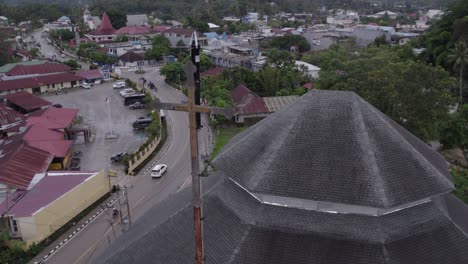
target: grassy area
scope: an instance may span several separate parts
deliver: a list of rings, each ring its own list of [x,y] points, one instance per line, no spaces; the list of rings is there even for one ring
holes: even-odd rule
[[[215,135],[215,145],[210,159],[214,159],[228,142],[233,137],[246,129],[246,127],[230,127],[228,128],[224,128],[218,129],[214,131]]]
[[[450,171],[453,177],[456,190],[453,192],[457,197],[463,201],[468,204],[468,169],[460,168],[462,167],[450,166]]]

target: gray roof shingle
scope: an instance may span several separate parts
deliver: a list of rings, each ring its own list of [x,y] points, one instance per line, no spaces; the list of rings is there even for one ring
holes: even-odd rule
[[[217,167],[252,192],[304,199],[383,208],[390,208],[452,191],[453,185],[444,159],[418,139],[354,93],[314,90],[299,98],[294,104],[262,121],[235,137],[212,163]]]

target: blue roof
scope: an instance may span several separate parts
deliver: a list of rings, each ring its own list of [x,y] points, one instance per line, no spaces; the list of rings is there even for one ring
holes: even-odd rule
[[[66,16],[63,16],[59,18],[58,21],[65,21],[70,20],[70,18]]]
[[[218,36],[216,32],[205,32],[207,33],[202,33],[209,39],[207,40],[211,40],[213,39],[218,37],[216,36]]]

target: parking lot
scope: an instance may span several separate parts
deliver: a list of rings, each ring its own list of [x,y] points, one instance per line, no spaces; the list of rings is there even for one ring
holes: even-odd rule
[[[123,98],[119,93],[120,89],[113,89],[111,81],[103,84],[93,86],[91,89],[77,89],[56,95],[43,96],[43,98],[51,102],[60,104],[67,108],[75,108],[80,110],[79,113],[82,121],[76,126],[90,129],[92,133],[91,142],[85,144],[83,136],[78,136],[73,145],[72,151],[82,151],[80,166],[82,171],[92,171],[106,169],[114,169],[119,171],[123,171],[123,165],[115,163],[111,163],[110,159],[113,154],[123,151],[130,153],[138,149],[140,145],[144,143],[146,139],[146,135],[144,131],[133,131],[132,124],[137,118],[146,116],[147,112],[145,109],[139,110],[130,110],[128,106],[124,106]],[[112,129],[117,138],[111,139],[106,139],[106,135],[110,132],[107,102],[106,101],[107,97],[110,101],[110,109],[112,125]]]

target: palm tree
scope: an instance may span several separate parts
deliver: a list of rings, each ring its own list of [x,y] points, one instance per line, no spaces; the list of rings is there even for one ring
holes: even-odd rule
[[[465,64],[468,64],[468,47],[466,42],[460,42],[462,41],[458,42],[457,42],[449,55],[449,59],[454,62],[454,68],[459,68],[460,72],[460,99],[461,105],[463,102],[463,71]]]

